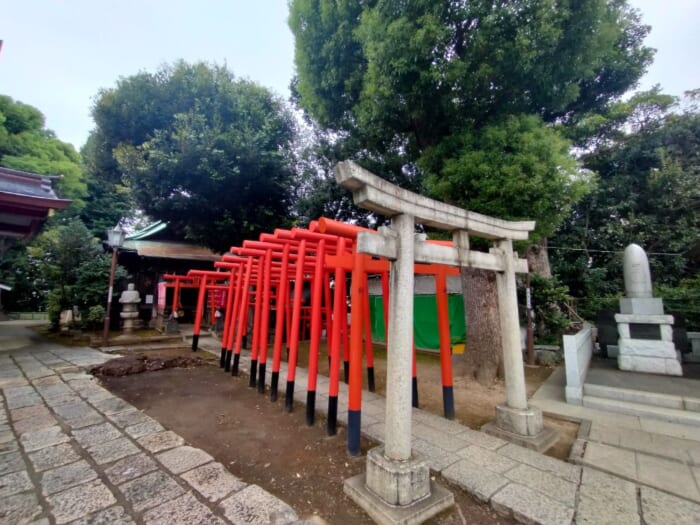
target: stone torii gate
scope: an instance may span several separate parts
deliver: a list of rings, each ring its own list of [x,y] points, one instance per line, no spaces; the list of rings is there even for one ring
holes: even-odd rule
[[[439,264],[496,271],[503,358],[507,397],[506,404],[496,406],[496,420],[483,429],[532,448],[546,448],[557,436],[543,426],[541,411],[527,402],[519,328],[515,273],[528,271],[526,260],[517,258],[513,251],[513,240],[526,240],[535,225],[534,221],[507,221],[472,212],[404,190],[373,174],[351,161],[336,164],[335,173],[337,183],[353,192],[354,204],[391,218],[391,227],[380,228],[379,235],[367,232],[358,233],[357,252],[389,259],[391,263],[386,389],[385,444],[367,452],[367,473],[346,480],[345,492],[379,523],[420,523],[453,504],[452,494],[430,481],[428,462],[411,451],[412,370],[414,263]],[[453,232],[453,246],[426,243],[425,235],[415,235],[415,223]],[[488,253],[469,250],[469,236],[490,239],[494,245]]]

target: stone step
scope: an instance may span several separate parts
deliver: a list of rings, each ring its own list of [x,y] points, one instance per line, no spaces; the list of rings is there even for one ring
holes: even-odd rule
[[[642,390],[616,387],[592,383],[584,383],[583,390],[583,394],[596,397],[654,406],[679,410],[683,410],[700,413],[700,397],[694,397],[652,392]]]
[[[700,413],[692,411],[682,410],[613,399],[588,395],[583,395],[583,406],[594,409],[602,410],[636,416],[639,416],[674,423],[700,427]]]

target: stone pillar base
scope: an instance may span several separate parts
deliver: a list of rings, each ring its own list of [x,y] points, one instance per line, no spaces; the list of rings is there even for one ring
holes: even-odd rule
[[[481,427],[482,431],[522,446],[541,452],[545,451],[555,444],[558,439],[557,433],[553,430],[544,426],[541,409],[534,407],[530,407],[526,409],[515,409],[504,404],[496,406],[496,420]]]
[[[384,456],[384,447],[380,446],[370,450],[367,455],[367,472],[346,480],[344,484],[344,492],[374,519],[378,524],[397,525],[419,524],[453,505],[454,501],[453,494],[430,480],[430,472],[426,460],[416,455],[405,461],[394,461]]]

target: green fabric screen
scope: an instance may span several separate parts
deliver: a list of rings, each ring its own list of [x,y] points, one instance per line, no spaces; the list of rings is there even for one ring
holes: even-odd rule
[[[423,349],[439,351],[439,333],[438,329],[436,295],[416,295],[414,299],[414,329],[415,347]],[[451,344],[466,343],[466,332],[463,299],[460,294],[450,294],[448,298]],[[383,307],[383,296],[370,296],[371,333],[373,342],[378,343],[386,343]]]

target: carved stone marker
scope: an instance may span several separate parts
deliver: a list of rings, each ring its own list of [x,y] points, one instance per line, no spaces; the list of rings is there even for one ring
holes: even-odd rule
[[[625,297],[620,299],[620,314],[614,315],[618,328],[618,366],[622,370],[670,375],[682,375],[681,358],[673,342],[673,316],[664,314],[662,298],[653,298],[651,276],[647,256],[643,249],[634,243],[625,248],[623,262]]]
[[[133,283],[129,283],[127,289],[121,295],[119,301],[123,306],[120,315],[123,321],[123,329],[124,333],[132,333],[138,324],[138,305],[140,304],[141,300],[139,292],[135,290],[135,286]]]

